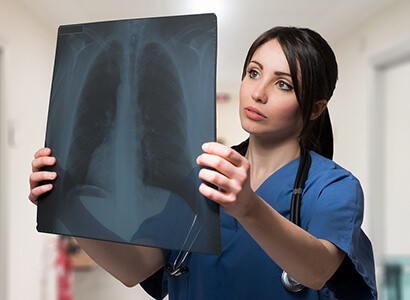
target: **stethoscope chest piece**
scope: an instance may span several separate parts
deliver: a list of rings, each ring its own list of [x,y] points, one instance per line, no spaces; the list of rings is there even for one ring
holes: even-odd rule
[[[281,281],[283,285],[288,291],[293,292],[298,292],[302,290],[303,290],[304,286],[289,275],[288,274],[288,273],[284,271],[282,272]]]

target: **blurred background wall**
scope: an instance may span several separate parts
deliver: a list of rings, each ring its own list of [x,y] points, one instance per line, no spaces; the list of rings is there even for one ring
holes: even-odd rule
[[[330,109],[335,135],[335,161],[352,171],[361,181],[366,195],[366,206],[364,227],[374,244],[377,261],[379,284],[383,284],[383,265],[390,257],[410,257],[410,238],[405,234],[410,224],[408,216],[410,202],[405,192],[410,178],[406,171],[409,161],[405,158],[410,151],[409,131],[410,127],[409,117],[410,53],[410,0],[368,1],[343,1],[353,7],[344,9],[339,2],[322,0],[306,1],[312,7],[301,7],[301,1],[289,1],[289,8],[274,0],[244,3],[245,15],[231,14],[241,5],[241,1],[209,1],[215,7],[219,23],[218,92],[228,96],[217,105],[218,139],[229,145],[239,142],[247,136],[241,129],[237,115],[238,91],[242,64],[248,47],[255,37],[263,31],[276,25],[291,25],[309,27],[318,31],[327,39],[335,51],[340,69],[339,80],[335,94],[330,103]],[[131,10],[133,1],[115,1],[115,6],[123,8],[124,14],[103,5],[110,1],[99,1],[92,10],[84,3],[73,1],[50,1],[0,0],[0,245],[0,299],[10,300],[25,299],[55,299],[55,236],[36,233],[36,208],[27,201],[30,165],[34,152],[43,145],[54,56],[57,24],[124,18],[207,12],[213,11],[213,7],[178,6],[182,1],[138,1],[145,5],[136,10]],[[150,299],[138,287],[131,289],[125,288],[96,266],[92,271],[74,273],[75,299],[110,299],[115,296],[121,299]]]

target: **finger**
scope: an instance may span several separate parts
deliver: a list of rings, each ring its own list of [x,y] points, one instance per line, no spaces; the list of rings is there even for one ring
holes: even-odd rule
[[[243,156],[238,153],[238,152],[227,146],[219,143],[213,142],[207,142],[209,143],[204,143],[202,146],[202,150],[206,153],[216,155],[224,158],[236,166],[240,166],[246,161]]]
[[[50,166],[54,165],[56,163],[56,159],[55,157],[47,156],[41,156],[37,158],[35,158],[32,162],[32,170],[33,172],[37,172],[41,170],[43,167]]]
[[[229,179],[233,180],[235,184],[241,185],[248,179],[248,175],[250,167],[249,163],[247,161],[243,163],[243,165],[239,167],[235,166],[224,158],[217,156],[204,153],[200,155],[197,159],[197,163],[203,166],[217,171],[225,176]]]
[[[219,190],[211,187],[203,183],[199,186],[199,190],[202,195],[208,199],[213,201],[221,205],[225,206],[229,204],[234,202],[235,200],[232,193],[228,193],[222,190]]]
[[[39,196],[43,195],[43,194],[52,190],[53,186],[52,184],[45,184],[47,185],[42,185],[34,188],[32,189],[28,197],[31,202],[35,204],[37,204]]]
[[[51,154],[51,149],[49,148],[45,147],[40,149],[35,153],[34,157],[37,158],[43,156],[50,156]]]
[[[31,174],[30,175],[30,188],[33,188],[37,186],[40,182],[48,180],[53,180],[57,177],[57,173],[56,172],[40,171],[39,172],[35,172]]]
[[[196,161],[199,165],[216,170],[221,173],[230,178],[234,177],[236,167],[231,163],[224,158],[221,157],[216,155],[204,153],[199,156],[198,157]]]
[[[200,179],[201,179],[212,185],[216,186],[221,189],[225,191],[232,191],[233,189],[230,185],[234,182],[222,174],[213,170],[205,169],[201,169],[198,175]]]

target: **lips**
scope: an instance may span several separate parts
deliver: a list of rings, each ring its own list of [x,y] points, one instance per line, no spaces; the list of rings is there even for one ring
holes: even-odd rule
[[[247,107],[245,107],[244,110],[247,117],[253,120],[263,120],[267,118],[267,116],[266,116],[257,109],[255,107],[249,106]]]

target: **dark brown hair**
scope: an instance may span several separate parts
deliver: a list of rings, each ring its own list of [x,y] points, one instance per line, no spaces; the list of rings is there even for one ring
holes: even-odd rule
[[[274,27],[258,37],[251,46],[248,52],[243,68],[242,79],[245,77],[248,65],[253,55],[258,48],[270,40],[276,39],[282,47],[288,62],[296,96],[302,113],[303,123],[303,127],[300,136],[300,143],[303,148],[307,150],[312,150],[328,158],[332,159],[333,155],[333,136],[329,113],[327,107],[322,115],[314,120],[310,120],[313,106],[316,101],[323,100],[330,100],[333,94],[335,88],[338,75],[338,69],[336,59],[333,51],[327,42],[316,32],[310,29],[305,28],[287,27]]]

